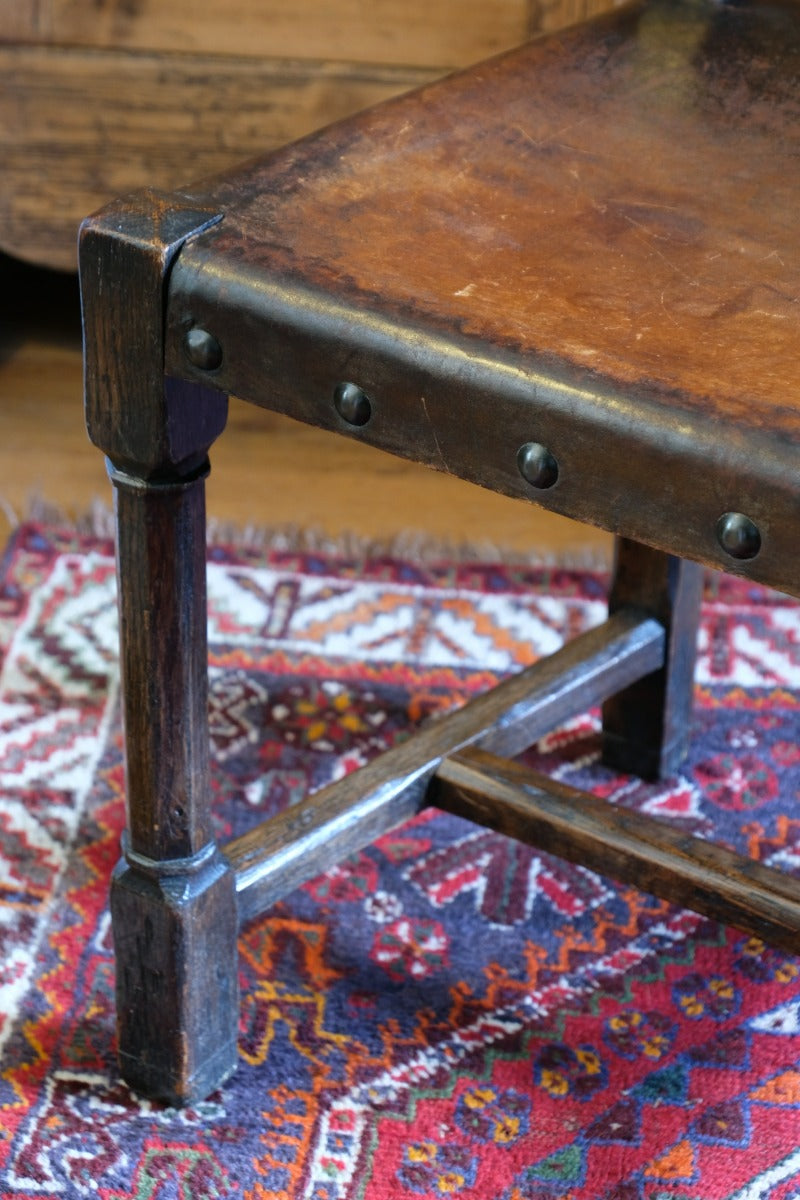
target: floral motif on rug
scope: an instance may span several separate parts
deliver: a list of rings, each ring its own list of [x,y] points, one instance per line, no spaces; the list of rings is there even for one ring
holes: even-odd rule
[[[31,526],[19,531],[5,556],[0,590],[0,1198],[100,1196],[103,1200],[238,1197],[248,1200],[403,1200],[450,1196],[465,1200],[796,1200],[800,1195],[800,962],[730,930],[432,809],[297,890],[240,933],[240,1070],[206,1102],[180,1112],[135,1098],[115,1072],[112,947],[106,899],[124,814],[113,551],[109,543]],[[210,727],[219,837],[226,839],[360,765],[413,730],[604,618],[605,579],[595,573],[470,563],[431,565],[216,547],[209,553]],[[678,775],[654,785],[611,773],[599,761],[598,715],[588,712],[541,740],[525,757],[561,780],[739,848],[790,873],[800,870],[800,749],[800,608],[784,596],[715,576],[705,592],[692,751]]]

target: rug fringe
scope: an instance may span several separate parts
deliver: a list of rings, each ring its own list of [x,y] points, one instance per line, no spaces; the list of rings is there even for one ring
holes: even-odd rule
[[[604,571],[609,568],[611,556],[592,546],[555,552],[533,551],[526,553],[488,541],[455,541],[439,538],[420,530],[406,530],[386,538],[367,537],[348,530],[334,536],[317,527],[298,527],[289,525],[276,527],[239,526],[211,519],[208,527],[209,543],[214,544],[231,543],[256,549],[270,548],[289,552],[298,551],[345,557],[352,559],[385,557],[409,560],[427,564],[444,561],[458,563],[484,562],[526,566],[542,566]]]
[[[534,549],[526,553],[486,540],[471,542],[438,538],[421,530],[406,530],[386,538],[373,538],[349,530],[333,535],[318,527],[244,525],[209,517],[207,532],[208,544],[214,546],[234,544],[246,549],[314,553],[351,559],[398,558],[429,564],[438,562],[465,563],[480,562],[524,566],[538,566],[606,572],[610,566],[610,553],[595,545],[580,546],[551,552]],[[30,496],[24,516],[20,517],[9,502],[0,494],[0,506],[13,530],[22,523],[33,522],[52,528],[73,529],[79,534],[104,538],[114,538],[115,526],[113,510],[106,501],[96,496],[80,513],[70,514],[60,506],[38,495]]]

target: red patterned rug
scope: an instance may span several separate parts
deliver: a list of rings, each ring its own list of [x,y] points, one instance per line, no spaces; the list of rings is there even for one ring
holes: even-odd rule
[[[242,1011],[239,1072],[223,1091],[182,1113],[139,1101],[119,1081],[115,1072],[111,942],[105,896],[123,819],[112,546],[76,535],[25,526],[7,551],[0,586],[0,1196],[203,1200],[207,1197],[375,1200],[456,1197],[460,1200],[722,1200],[796,1200],[800,1195],[800,973],[797,962],[753,940],[432,810],[285,899],[241,936]],[[228,836],[358,765],[409,730],[604,617],[604,580],[594,573],[475,564],[428,566],[383,559],[368,562],[223,547],[210,552],[211,729],[220,836]],[[678,776],[655,786],[611,774],[598,764],[597,717],[590,713],[542,741],[529,758],[564,779],[790,870],[800,869],[800,749],[796,740],[800,683],[800,608],[786,598],[717,577],[707,591],[698,672],[696,731],[690,758]]]

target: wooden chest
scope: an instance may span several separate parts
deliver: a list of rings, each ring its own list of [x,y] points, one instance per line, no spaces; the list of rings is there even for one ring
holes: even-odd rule
[[[0,250],[40,264],[70,270],[76,266],[76,236],[79,220],[108,199],[143,185],[166,188],[225,169],[236,161],[291,140],[368,105],[514,45],[539,31],[558,28],[612,4],[607,0],[358,0],[0,0],[0,160],[4,168],[0,199]]]

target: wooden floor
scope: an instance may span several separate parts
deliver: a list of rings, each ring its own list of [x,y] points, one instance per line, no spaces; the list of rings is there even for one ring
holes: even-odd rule
[[[610,546],[607,536],[526,505],[383,454],[348,439],[339,439],[232,399],[228,429],[212,450],[212,473],[208,487],[208,514],[222,523],[257,528],[290,527],[338,540],[348,535],[383,542],[418,534],[421,543],[467,544],[480,549],[527,557],[607,558]],[[0,541],[4,542],[12,526],[42,501],[59,509],[70,519],[80,518],[97,502],[110,508],[111,494],[102,456],[88,441],[83,424],[79,302],[76,280],[71,276],[37,270],[0,256]]]

